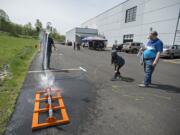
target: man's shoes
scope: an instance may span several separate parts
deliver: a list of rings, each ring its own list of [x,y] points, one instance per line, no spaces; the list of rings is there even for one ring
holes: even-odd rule
[[[149,86],[144,84],[140,84],[137,86],[144,88],[148,87]]]

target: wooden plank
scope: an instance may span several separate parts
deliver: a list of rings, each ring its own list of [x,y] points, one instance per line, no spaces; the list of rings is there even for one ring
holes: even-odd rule
[[[38,120],[39,114],[37,113],[33,113],[32,126],[33,127],[38,124],[38,122],[39,118]],[[38,109],[39,109],[39,102],[35,102],[34,107],[34,111]],[[40,94],[36,94],[35,97],[36,98],[40,98]]]

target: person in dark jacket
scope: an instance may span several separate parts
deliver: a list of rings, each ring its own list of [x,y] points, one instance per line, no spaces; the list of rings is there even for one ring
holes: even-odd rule
[[[77,50],[80,50],[80,43],[78,41],[76,45],[77,46]]]
[[[112,50],[111,55],[111,64],[114,64],[115,70],[115,72],[113,80],[116,79],[117,79],[117,77],[121,78],[121,76],[120,69],[124,66],[125,62],[124,58],[119,55],[118,55],[116,50]]]
[[[118,45],[117,44],[117,40],[115,40],[115,42],[112,47],[112,50],[116,50]]]
[[[53,46],[55,50],[56,48],[54,44],[54,42],[51,36],[48,37],[47,51],[47,68],[50,69],[50,63],[52,50],[52,48]]]
[[[73,42],[73,48],[75,51],[76,47],[76,42]]]

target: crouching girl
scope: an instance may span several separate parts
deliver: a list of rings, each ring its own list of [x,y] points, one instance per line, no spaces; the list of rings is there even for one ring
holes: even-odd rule
[[[123,78],[121,76],[120,69],[124,66],[125,62],[124,58],[119,55],[118,55],[116,50],[112,50],[111,55],[111,64],[114,64],[115,73],[113,79],[111,80],[115,80],[119,77],[120,78]]]

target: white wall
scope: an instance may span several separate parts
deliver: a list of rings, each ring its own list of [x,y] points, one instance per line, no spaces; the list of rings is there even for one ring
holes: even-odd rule
[[[67,41],[71,42],[75,42],[76,40],[76,35],[87,37],[88,36],[97,36],[98,34],[98,33],[97,29],[91,29],[85,28],[81,28],[75,27],[77,28],[72,29],[67,32],[66,33],[66,43]]]
[[[144,36],[148,31],[151,26],[154,29],[152,30],[157,30],[159,34],[159,38],[164,42],[164,44],[172,45],[173,43],[175,33],[177,22],[180,6],[180,1],[178,0],[152,0],[145,2],[145,4],[143,16],[143,25],[142,27],[143,31],[142,36]],[[143,42],[145,40],[144,38]]]
[[[178,17],[180,5],[180,0],[129,0],[119,5],[109,10],[108,10],[101,14],[89,20],[82,24],[82,27],[95,28],[99,30],[100,34],[103,34],[108,40],[108,45],[112,45],[116,39],[120,43],[124,42],[123,41],[123,35],[128,34],[134,34],[134,41],[146,43],[147,39],[148,38],[146,38],[149,32],[151,27],[159,33],[159,38],[166,44],[173,44],[174,35]],[[136,21],[132,22],[125,23],[125,18],[126,10],[133,7],[137,5],[137,12]]]
[[[97,29],[93,29],[83,28],[76,28],[76,33],[78,33],[82,34],[80,33],[85,34],[91,34],[94,35],[92,34],[96,35],[98,32],[97,33]]]
[[[66,43],[68,41],[75,42],[75,32],[76,34],[75,30],[76,32],[75,28],[67,32],[66,33]]]

